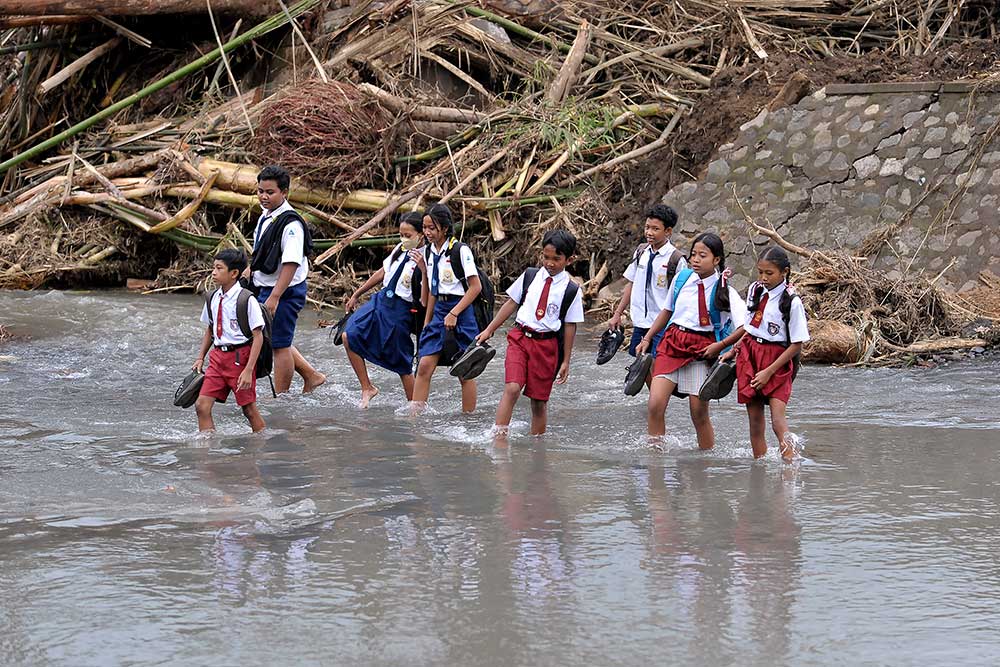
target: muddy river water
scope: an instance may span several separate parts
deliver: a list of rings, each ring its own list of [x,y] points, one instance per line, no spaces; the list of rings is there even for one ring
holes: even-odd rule
[[[301,326],[300,349],[331,377],[316,394],[260,400],[268,431],[254,437],[232,403],[215,408],[220,434],[197,439],[194,414],[171,406],[172,394],[198,346],[198,296],[139,296],[120,293],[0,293],[0,321],[24,337],[0,348],[0,663],[34,665],[553,665],[557,664],[856,665],[996,664],[1000,659],[1000,417],[996,361],[919,371],[804,368],[789,410],[794,431],[805,439],[805,461],[786,467],[772,450],[763,462],[751,461],[745,414],[731,398],[712,409],[719,443],[711,453],[698,452],[684,403],[672,404],[667,423],[678,441],[663,454],[644,448],[644,399],[621,396],[624,353],[602,368],[593,364],[594,334],[581,340],[569,384],[553,394],[550,433],[537,440],[527,435],[527,406],[518,405],[509,457],[489,447],[488,431],[502,387],[502,363],[495,361],[482,378],[478,413],[460,415],[457,383],[440,373],[430,398],[438,413],[413,419],[395,414],[403,402],[396,380],[379,370],[372,373],[383,392],[367,413],[356,409],[356,383],[343,354],[307,314]]]

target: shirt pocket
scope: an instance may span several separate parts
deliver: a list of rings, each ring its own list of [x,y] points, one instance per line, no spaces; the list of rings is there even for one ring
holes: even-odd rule
[[[452,285],[458,282],[458,280],[450,261],[445,260],[440,267],[440,278],[442,283]]]

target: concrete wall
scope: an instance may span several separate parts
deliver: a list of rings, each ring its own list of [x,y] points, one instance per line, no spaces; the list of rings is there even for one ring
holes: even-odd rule
[[[933,277],[952,264],[941,278],[942,285],[959,291],[976,285],[978,272],[988,268],[1000,274],[1000,234],[998,209],[1000,190],[1000,93],[979,92],[967,84],[881,84],[829,87],[804,99],[796,106],[762,114],[743,126],[733,143],[723,145],[700,179],[674,188],[662,200],[676,209],[681,220],[677,230],[682,249],[698,231],[717,230],[727,243],[727,261],[738,274],[749,275],[767,239],[749,237],[732,190],[757,222],[770,221],[787,240],[806,247],[856,250],[867,235],[906,216],[910,217],[878,252],[876,265],[894,276],[903,274],[907,266]]]

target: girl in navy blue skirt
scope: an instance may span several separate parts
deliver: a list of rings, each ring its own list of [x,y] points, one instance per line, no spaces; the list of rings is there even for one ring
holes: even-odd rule
[[[424,250],[424,257],[427,268],[423,289],[427,297],[427,308],[424,327],[419,339],[418,352],[420,357],[412,399],[412,408],[415,413],[425,406],[429,395],[431,378],[438,365],[449,365],[473,342],[479,331],[472,306],[482,287],[471,249],[453,236],[453,222],[450,210],[444,204],[435,204],[426,211],[423,218],[423,233],[429,243]],[[474,380],[462,380],[462,410],[467,413],[474,411],[476,404],[476,384]]]
[[[403,215],[399,224],[400,241],[383,263],[383,267],[375,273],[350,296],[345,309],[352,313],[357,307],[358,298],[380,283],[382,288],[349,319],[343,340],[351,365],[359,380],[362,390],[360,408],[366,408],[379,391],[369,378],[365,361],[369,361],[399,375],[408,401],[412,400],[414,384],[413,368],[414,346],[412,335],[415,312],[420,312],[422,275],[426,274],[424,258],[420,248],[424,238],[421,229],[422,214],[414,212]]]

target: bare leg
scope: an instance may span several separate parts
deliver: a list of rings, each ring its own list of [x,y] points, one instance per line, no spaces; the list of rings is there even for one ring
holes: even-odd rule
[[[470,414],[475,411],[477,403],[477,382],[473,379],[471,380],[460,380],[461,384],[462,400],[462,409],[463,413]]]
[[[310,364],[293,345],[291,348],[294,362],[294,370],[304,379],[303,393],[310,393],[319,386],[325,383],[326,379],[325,374],[319,372]]]
[[[284,393],[289,391],[294,371],[294,357],[292,351],[293,348],[287,348],[273,349],[273,370],[274,376],[275,392],[279,394]]]
[[[696,430],[699,448],[703,450],[711,450],[714,446],[714,430],[709,415],[709,405],[707,401],[703,401],[694,395],[688,396],[691,418]]]
[[[412,400],[415,380],[413,374],[408,374],[406,375],[401,375],[400,378],[407,401]]]
[[[496,426],[505,427],[509,426],[512,416],[514,408],[523,388],[523,386],[515,382],[506,383],[502,397],[497,409],[495,421]]]
[[[439,358],[438,354],[422,356],[419,361],[411,401],[418,403],[426,403],[429,396],[431,378],[436,369]]]
[[[365,360],[352,350],[351,350],[346,332],[342,338],[344,347],[347,352],[350,364],[356,375],[360,383],[362,391],[361,399],[358,406],[363,409],[367,409],[371,400],[380,393],[378,388],[373,385],[368,374]]]
[[[196,412],[198,420],[199,432],[211,432],[215,430],[215,426],[212,414],[212,410],[215,400],[212,396],[199,396],[195,404]]]
[[[259,412],[256,402],[243,406],[242,410],[252,428],[253,432],[261,432],[265,427],[265,423]]]
[[[795,458],[795,449],[791,442],[786,442],[789,432],[786,415],[786,404],[778,399],[770,398],[770,407],[772,428],[778,439],[779,446],[779,450],[783,459],[787,462]]]
[[[751,442],[754,458],[761,458],[766,454],[767,446],[765,432],[765,424],[764,402],[759,399],[755,399],[747,404]]]
[[[650,389],[647,410],[647,432],[650,437],[660,437],[665,435],[665,412],[667,408],[670,396],[677,384],[664,377],[654,377]]]
[[[547,426],[547,401],[531,399],[531,411],[532,415],[531,422],[531,435],[540,435],[545,433]]]

